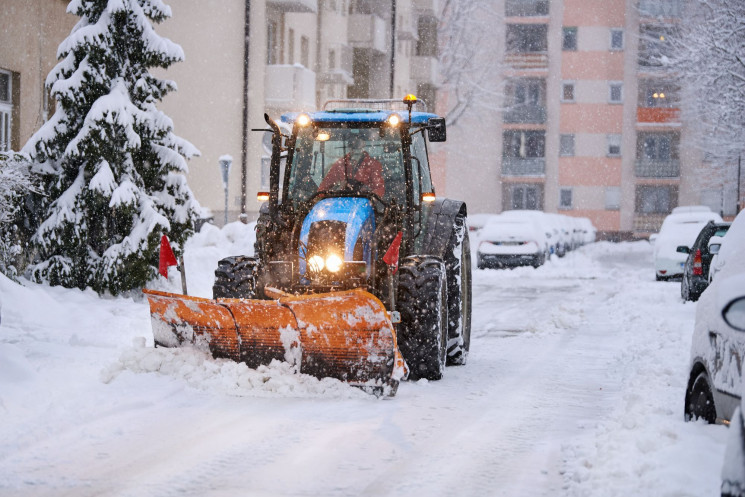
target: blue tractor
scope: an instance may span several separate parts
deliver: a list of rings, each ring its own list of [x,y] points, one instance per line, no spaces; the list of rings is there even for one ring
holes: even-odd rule
[[[471,267],[466,204],[461,201],[437,197],[432,183],[427,142],[443,142],[446,138],[445,120],[434,114],[413,109],[417,99],[411,94],[402,101],[338,101],[327,104],[322,112],[282,115],[282,122],[292,126],[291,133],[283,134],[279,125],[265,114],[272,138],[269,191],[258,194],[264,200],[256,226],[257,233],[254,256],[232,256],[219,261],[213,291],[214,299],[273,299],[280,295],[326,295],[358,288],[371,294],[383,304],[394,327],[397,345],[407,365],[410,378],[441,379],[447,364],[465,365],[470,345],[471,309]],[[334,306],[328,299],[318,305]]]

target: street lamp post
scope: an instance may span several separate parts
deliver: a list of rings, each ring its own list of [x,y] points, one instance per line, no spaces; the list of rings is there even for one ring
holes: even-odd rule
[[[222,155],[218,160],[221,172],[224,189],[225,199],[224,225],[228,224],[228,181],[230,169],[232,162],[232,157],[229,155]]]

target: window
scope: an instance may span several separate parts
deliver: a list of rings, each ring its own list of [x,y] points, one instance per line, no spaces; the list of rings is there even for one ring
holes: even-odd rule
[[[547,52],[547,25],[543,24],[508,24],[506,32],[506,48],[508,53],[522,53]]]
[[[545,98],[545,92],[546,84],[544,79],[532,78],[517,78],[508,81],[505,87],[505,96],[506,110],[503,118],[506,123],[544,123],[546,119]]]
[[[421,16],[418,20],[417,29],[418,35],[418,39],[416,43],[416,52],[417,56],[438,57],[438,40],[437,36],[438,30],[438,19],[432,16]]]
[[[561,134],[560,137],[560,156],[575,156],[575,136],[572,134]]]
[[[679,135],[677,133],[661,132],[656,133],[639,133],[637,139],[637,159],[648,161],[669,161],[678,158]]]
[[[505,15],[508,16],[522,17],[535,16],[546,16],[549,12],[549,0],[507,0],[505,4]]]
[[[663,57],[670,55],[671,45],[670,41],[673,28],[669,27],[642,25],[640,29],[640,39],[639,44],[638,65],[648,67],[661,66]]]
[[[305,36],[301,36],[301,63],[304,67],[309,68],[309,39]]]
[[[562,50],[569,51],[577,51],[577,27],[564,27],[562,33],[563,33],[562,42]]]
[[[329,52],[328,61],[328,66],[329,70],[334,70],[336,65],[336,55],[334,50],[330,50]]]
[[[606,187],[605,192],[605,210],[620,210],[621,194],[621,187]]]
[[[564,209],[572,209],[572,188],[560,188],[560,195],[559,208]]]
[[[624,33],[622,29],[610,29],[610,50],[615,51],[623,50],[624,46]]]
[[[545,158],[545,131],[531,130],[509,130],[504,132],[503,156],[509,158]]]
[[[0,151],[6,151],[11,148],[12,132],[12,80],[11,73],[6,71],[0,71]]]
[[[678,85],[670,81],[654,79],[643,79],[639,81],[638,105],[641,107],[654,108],[676,108],[679,104],[679,95],[680,89]]]
[[[574,102],[575,98],[575,86],[573,82],[562,82],[562,89],[561,102]]]
[[[509,186],[507,191],[503,198],[505,199],[504,210],[518,209],[537,210],[542,210],[542,191],[540,186],[525,184],[520,185],[518,184]]]
[[[608,157],[621,157],[621,141],[622,135],[618,134],[608,134],[607,137],[607,153]]]
[[[610,82],[609,85],[609,103],[622,103],[623,99],[623,84],[618,82]]]
[[[642,214],[666,214],[671,212],[673,207],[677,206],[678,194],[677,186],[662,186],[640,185],[636,187],[635,202],[635,212]]]
[[[295,63],[295,34],[293,29],[289,29],[288,36],[288,61],[291,66]]]
[[[277,64],[277,45],[277,23],[274,21],[268,21],[267,28],[267,53],[266,60],[267,65],[273,65]]]

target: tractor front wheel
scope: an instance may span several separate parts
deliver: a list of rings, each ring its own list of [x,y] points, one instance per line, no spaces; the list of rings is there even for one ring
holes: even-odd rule
[[[446,361],[448,325],[447,316],[447,298],[444,263],[438,258],[430,256],[412,256],[406,258],[399,267],[399,279],[397,307],[401,315],[398,333],[398,346],[410,370],[409,379],[424,378],[430,380],[439,380],[443,377]]]
[[[259,262],[256,258],[244,256],[233,256],[222,259],[218,263],[218,267],[215,271],[215,281],[213,287],[213,298],[243,298],[248,299],[257,298],[261,298],[263,293],[259,287],[258,281],[259,269]]]

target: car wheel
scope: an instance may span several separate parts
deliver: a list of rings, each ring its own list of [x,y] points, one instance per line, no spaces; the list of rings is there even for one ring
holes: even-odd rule
[[[712,424],[716,422],[716,410],[709,382],[708,375],[704,372],[700,372],[690,386],[686,395],[685,420],[688,421],[699,419],[704,419],[707,423]]]
[[[683,301],[687,301],[692,300],[690,292],[690,286],[688,280],[685,275],[684,275],[681,282],[681,296],[683,300]]]

